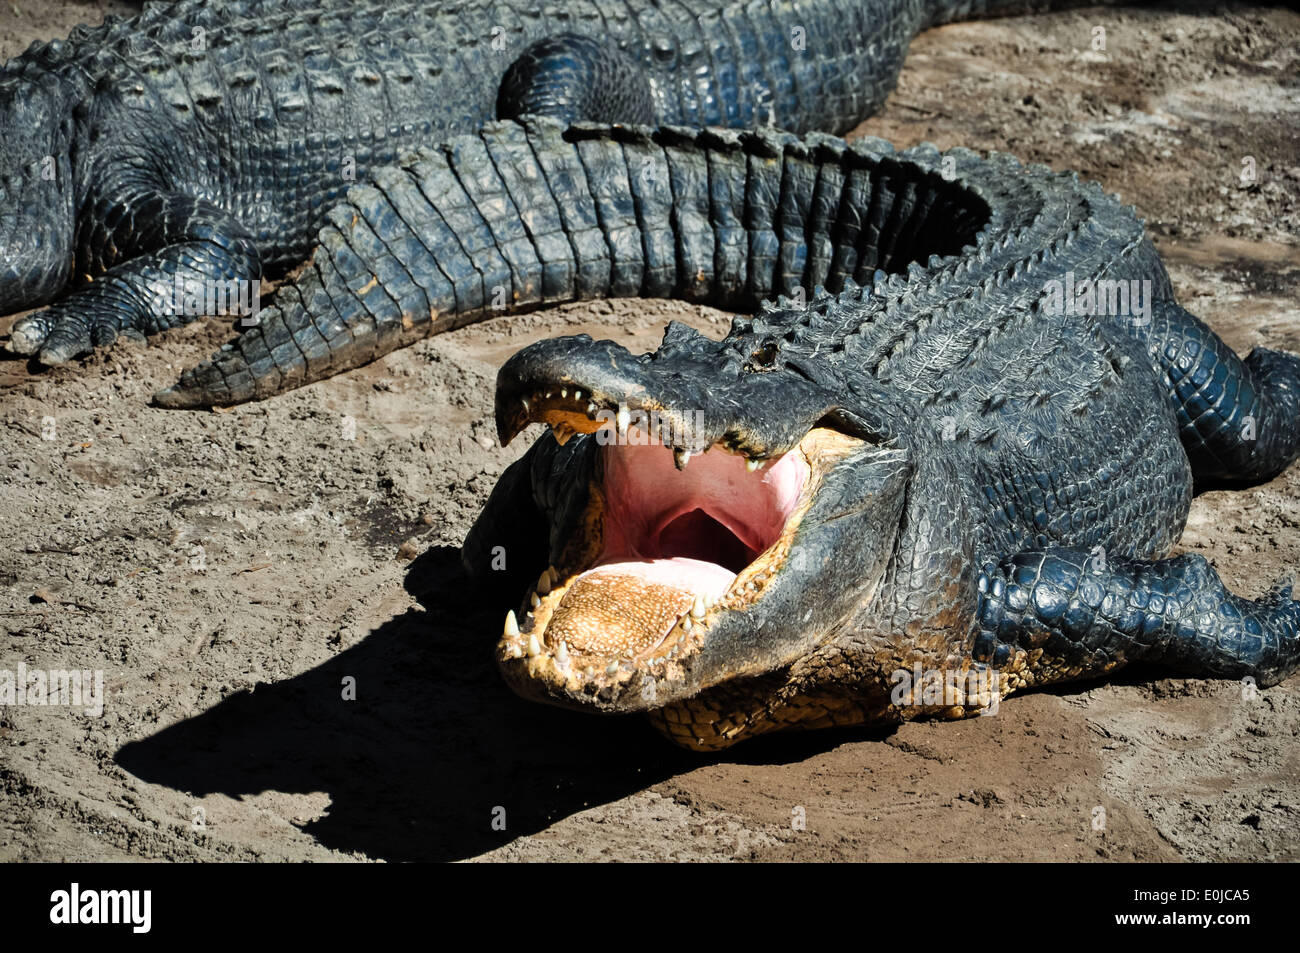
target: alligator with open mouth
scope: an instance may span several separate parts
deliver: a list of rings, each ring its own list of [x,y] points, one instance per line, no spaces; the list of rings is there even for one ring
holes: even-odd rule
[[[538,343],[510,359],[499,375],[496,418],[504,440],[537,421],[550,427],[504,475],[463,546],[466,569],[498,592],[520,593],[496,650],[507,680],[526,697],[599,712],[647,712],[671,738],[691,748],[716,749],[767,731],[982,712],[1019,688],[1103,674],[1134,660],[1272,685],[1300,666],[1300,605],[1282,585],[1255,601],[1230,594],[1201,556],[1166,558],[1183,527],[1195,483],[1256,481],[1280,472],[1300,451],[1300,359],[1262,348],[1242,360],[1174,300],[1168,278],[1134,211],[1073,176],[995,156],[762,131],[572,124],[527,116],[519,123],[493,123],[378,169],[329,211],[311,258],[249,331],[158,398],[171,407],[236,403],[323,378],[437,331],[494,314],[601,296],[673,297],[749,313],[719,342],[674,323],[650,356],[580,336]],[[52,359],[141,326],[139,293],[159,276],[251,273],[276,257],[240,224],[231,196],[273,197],[268,237],[305,244],[310,216],[344,188],[295,177],[310,154],[328,172],[337,143],[269,137],[250,181],[220,179],[241,164],[161,162],[130,119],[133,97],[177,93],[138,115],[234,108],[239,92],[178,81],[192,57],[153,54],[142,74],[130,58],[160,38],[174,54],[180,25],[164,18],[156,33],[101,28],[116,44],[87,60],[87,40],[38,50],[0,79],[0,98],[34,120],[15,128],[15,154],[33,161],[0,185],[23,201],[0,216],[5,255],[0,300],[27,304],[59,293],[74,264],[108,268],[100,279],[15,327],[15,339]],[[273,127],[314,104],[276,56],[219,77],[251,95]],[[623,75],[629,60],[576,39],[534,49],[519,98],[584,64],[598,76]],[[296,9],[238,33],[286,32],[312,63],[337,55],[299,30]],[[108,71],[84,110],[66,116],[63,66],[81,83],[87,61]],[[695,69],[704,86],[675,85],[674,102],[705,102],[716,72]],[[812,120],[799,108],[773,116],[780,125],[836,127],[831,113]],[[313,97],[353,89],[304,72]],[[397,154],[398,142],[366,151],[365,170]],[[350,74],[365,88],[378,73],[363,63]],[[216,175],[176,190],[171,176]],[[888,67],[867,89],[888,88],[897,62]]]
[[[485,223],[468,240],[482,246],[509,221],[531,260],[522,275],[547,294],[668,296],[746,311],[720,342],[674,322],[655,353],[639,355],[584,335],[545,340],[516,353],[498,373],[495,418],[504,443],[537,421],[549,428],[504,474],[463,546],[464,567],[491,591],[524,595],[507,616],[496,654],[507,681],[526,698],[597,712],[646,712],[671,739],[694,749],[717,749],[762,732],[985,712],[1017,689],[1106,674],[1134,660],[1270,686],[1300,667],[1300,605],[1281,584],[1256,601],[1229,593],[1201,555],[1166,556],[1183,529],[1194,486],[1263,480],[1279,472],[1300,453],[1300,358],[1261,347],[1242,360],[1173,299],[1169,279],[1135,212],[1092,184],[1002,155],[917,147],[899,153],[882,140],[672,129],[628,129],[531,121],[492,128],[456,147],[467,156],[461,178]],[[354,209],[349,246],[368,219],[428,220],[443,205],[408,206],[409,187],[396,184]],[[357,310],[321,256],[300,298]],[[407,267],[419,274],[457,256],[441,226],[425,233]],[[438,160],[430,156],[407,176],[432,176]]]

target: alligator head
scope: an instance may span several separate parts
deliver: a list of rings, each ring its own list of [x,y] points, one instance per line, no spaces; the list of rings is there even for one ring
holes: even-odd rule
[[[511,547],[547,553],[549,564],[506,621],[496,655],[508,683],[524,697],[569,707],[605,712],[654,711],[661,717],[688,700],[697,707],[719,691],[734,697],[737,686],[754,679],[777,681],[868,607],[883,576],[900,521],[911,462],[892,436],[886,395],[846,403],[843,385],[811,376],[780,321],[737,319],[728,338],[718,343],[674,322],[654,355],[633,355],[615,343],[582,336],[553,339],[525,348],[504,365],[497,379],[496,418],[503,443],[534,422],[551,428],[505,476],[466,542],[463,556],[470,572],[490,576],[492,554]],[[719,747],[747,731],[737,723],[728,737],[674,739],[698,747]],[[517,509],[531,500],[541,519],[527,520]],[[823,355],[815,366],[835,368]]]
[[[4,144],[0,157],[0,313],[45,303],[64,289],[71,273],[74,226],[74,188],[70,150],[73,135],[65,88],[57,77],[20,60],[0,68],[0,139]]]

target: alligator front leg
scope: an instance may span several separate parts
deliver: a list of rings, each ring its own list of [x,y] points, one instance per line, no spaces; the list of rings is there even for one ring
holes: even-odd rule
[[[972,656],[1009,675],[1013,687],[1097,676],[1132,661],[1155,661],[1186,673],[1231,678],[1253,677],[1263,687],[1276,684],[1300,667],[1300,601],[1292,600],[1290,587],[1279,586],[1257,601],[1230,594],[1205,558],[1195,553],[1157,561],[1131,560],[1078,549],[1054,548],[1025,551],[981,568],[977,635]]]
[[[18,354],[36,354],[41,364],[56,365],[114,342],[119,335],[142,337],[188,322],[210,312],[212,302],[219,302],[217,313],[243,313],[254,300],[261,274],[260,258],[253,237],[232,217],[204,200],[182,194],[136,195],[114,202],[95,217],[106,224],[81,240],[83,271],[103,273],[53,306],[20,319],[11,330],[11,347]]]

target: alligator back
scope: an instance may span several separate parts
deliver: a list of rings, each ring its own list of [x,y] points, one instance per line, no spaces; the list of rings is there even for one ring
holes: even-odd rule
[[[77,179],[82,199],[119,175],[126,157],[133,175],[146,168],[154,179],[213,202],[249,225],[270,267],[300,259],[325,209],[372,168],[394,161],[403,150],[474,130],[494,116],[501,77],[529,43],[564,32],[609,39],[648,71],[658,122],[743,127],[768,124],[799,130],[843,131],[874,111],[892,87],[908,43],[927,15],[917,1],[805,0],[778,3],[632,0],[582,0],[553,5],[511,0],[388,3],[378,0],[243,0],[236,2],[181,1],[173,4],[149,3],[139,17],[75,30],[67,41],[36,45],[6,68],[11,74],[33,69],[55,70],[91,98],[78,111],[83,141]]]

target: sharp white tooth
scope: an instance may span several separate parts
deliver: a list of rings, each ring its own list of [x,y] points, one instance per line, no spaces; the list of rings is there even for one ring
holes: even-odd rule
[[[582,395],[582,391],[579,389],[575,389],[573,395],[575,401],[581,400]]]
[[[536,592],[532,592],[530,595],[530,601],[531,607],[535,610],[540,607],[541,602]]]
[[[530,411],[530,404],[527,398],[521,398],[521,405],[524,412],[527,413]]]
[[[508,648],[507,652],[510,657],[517,658],[522,657],[523,653],[522,647],[516,643],[512,643]]]
[[[583,676],[589,679],[595,677],[595,670],[593,666],[586,666],[583,671]]]
[[[504,634],[506,638],[513,639],[517,639],[521,634],[514,611],[510,610],[507,615],[504,626]]]
[[[762,464],[762,461],[754,458],[746,458],[746,471],[752,473],[759,469]]]
[[[681,627],[684,632],[688,632],[692,629],[693,625],[691,618],[688,616],[683,619],[681,623]]]
[[[685,469],[692,455],[690,451],[679,449],[673,450],[674,464],[679,471]]]
[[[535,634],[530,634],[527,646],[528,655],[532,658],[541,654],[541,645]]]
[[[561,388],[560,393],[560,398],[567,398],[567,388]]]
[[[544,399],[551,399],[552,395],[553,392],[549,391],[547,391],[544,395]]]
[[[543,596],[548,595],[551,590],[551,571],[549,566],[540,576],[535,588],[537,593]]]
[[[555,652],[555,657],[556,661],[562,664],[567,663],[569,656],[566,642],[561,640]]]
[[[588,417],[594,418],[599,409],[597,404],[593,401],[588,403],[586,411]]]
[[[619,663],[617,660],[610,663],[610,665],[605,669],[605,674],[611,676],[617,673],[619,668]]]
[[[630,413],[627,407],[621,405],[616,415],[616,423],[619,434],[625,434],[631,422]]]
[[[690,611],[690,615],[695,619],[702,619],[707,610],[707,604],[705,598],[701,595],[697,593]]]

